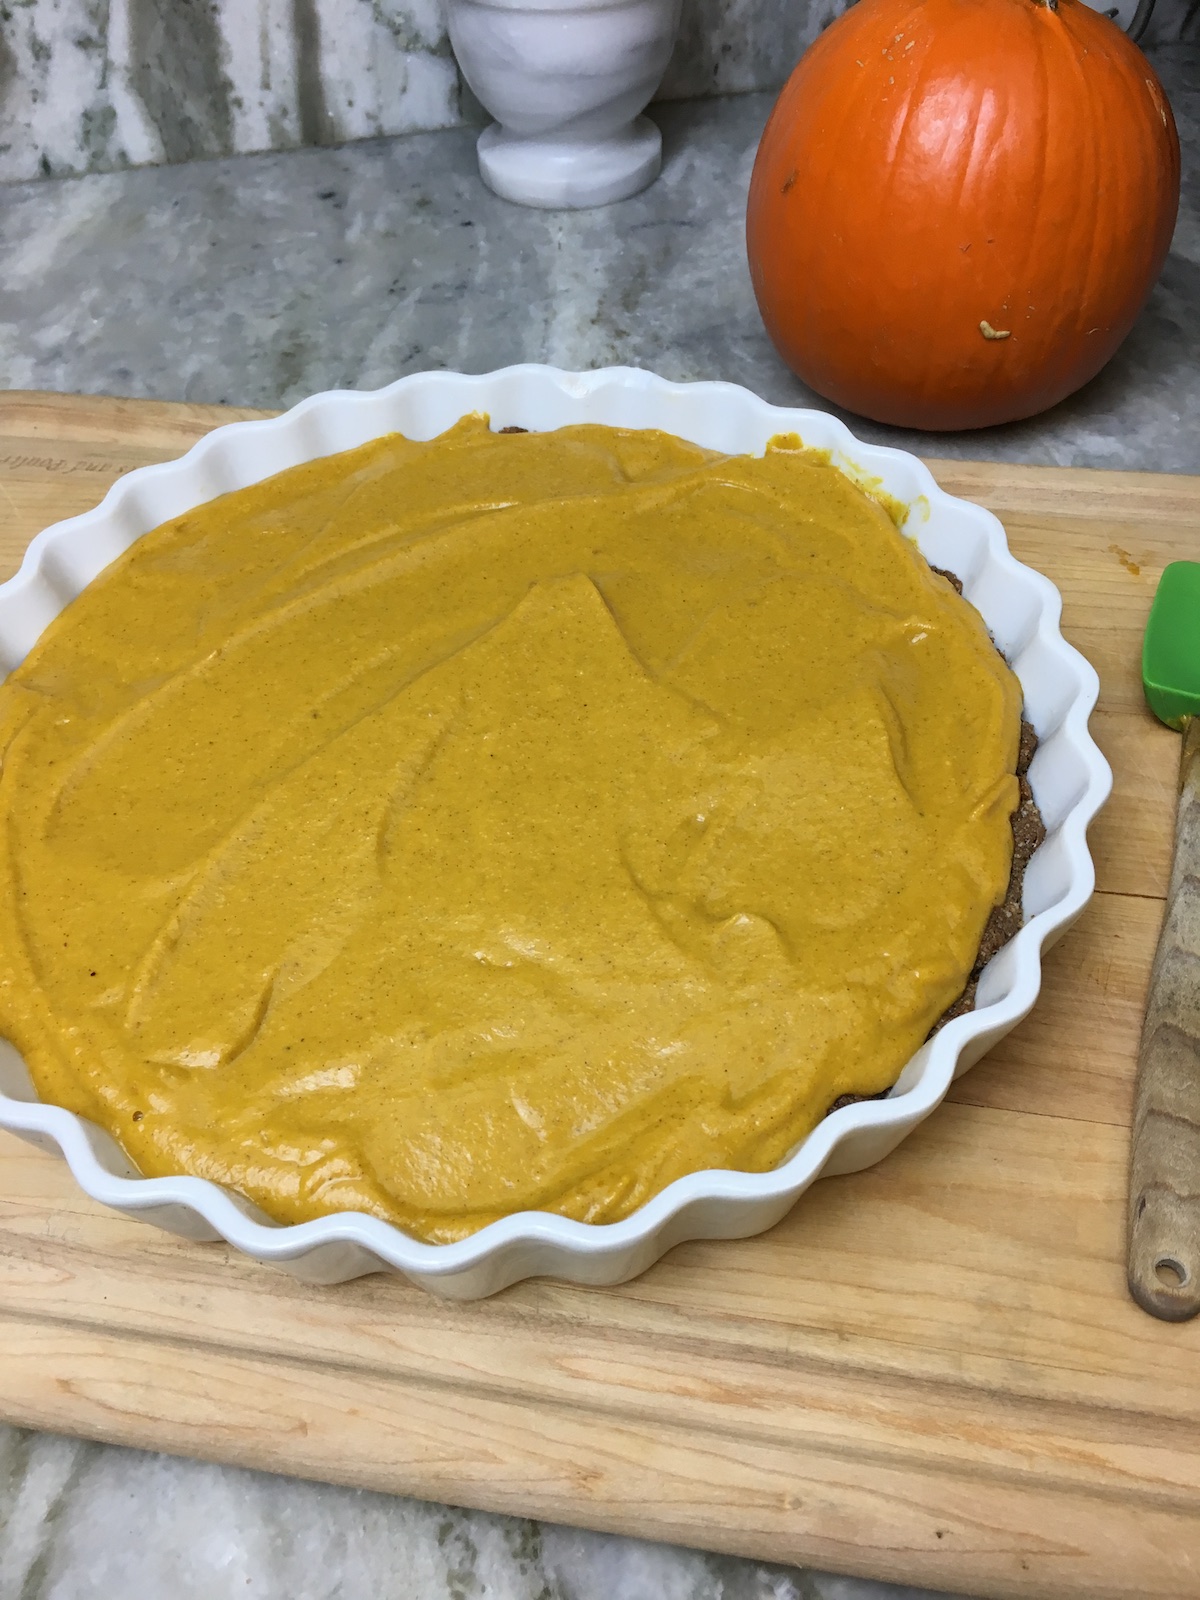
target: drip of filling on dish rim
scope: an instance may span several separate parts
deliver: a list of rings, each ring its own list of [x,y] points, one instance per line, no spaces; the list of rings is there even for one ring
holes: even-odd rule
[[[281,1222],[361,1209],[429,1241],[452,1241],[511,1211],[540,1207],[593,1223],[623,1218],[679,1175],[706,1168],[770,1169],[845,1095],[883,1091],[965,986],[988,918],[1008,885],[1022,694],[980,620],[869,496],[790,436],[758,458],[714,454],[660,432],[577,425],[546,434],[499,435],[474,416],[429,443],[389,436],[214,500],[142,537],[70,604],[0,691],[0,1029],[25,1055],[40,1095],[106,1126],[145,1174],[194,1173],[238,1190]]]

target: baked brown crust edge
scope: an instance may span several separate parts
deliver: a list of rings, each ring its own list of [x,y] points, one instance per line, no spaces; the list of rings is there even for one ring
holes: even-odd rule
[[[933,1025],[927,1037],[931,1038],[951,1020],[974,1009],[978,981],[984,967],[1015,935],[1023,924],[1023,882],[1028,862],[1047,834],[1027,777],[1029,766],[1038,747],[1038,737],[1032,726],[1023,716],[1016,769],[1019,786],[1019,803],[1012,816],[1013,852],[1009,881],[1004,900],[992,910],[984,929],[976,959],[963,992]],[[885,1098],[892,1092],[890,1088],[872,1096],[845,1094],[833,1101],[827,1113],[864,1100]],[[959,595],[963,595],[963,584],[955,573],[931,565],[931,570],[948,581]]]
[[[1030,859],[1045,837],[1045,826],[1028,781],[1027,772],[1038,746],[1038,738],[1031,724],[1022,716],[1016,774],[1019,784],[1019,801],[1012,817],[1013,853],[1010,877],[1004,900],[992,910],[984,930],[974,966],[963,993],[945,1012],[930,1031],[929,1038],[953,1018],[973,1009],[978,981],[983,968],[1001,948],[1011,940],[1023,924],[1023,879]],[[931,566],[931,570],[948,581],[960,596],[964,593],[962,581],[950,571]]]

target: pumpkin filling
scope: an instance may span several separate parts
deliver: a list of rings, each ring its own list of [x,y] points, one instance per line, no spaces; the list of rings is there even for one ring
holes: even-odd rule
[[[679,1175],[709,1167],[762,1171],[780,1163],[839,1097],[884,1091],[968,982],[986,923],[1009,885],[1022,695],[981,620],[865,493],[790,437],[759,458],[717,455],[662,433],[587,426],[509,437],[470,417],[428,444],[390,436],[214,500],[142,537],[64,610],[0,691],[0,1029],[23,1051],[40,1094],[109,1128],[144,1174],[195,1173],[239,1191],[280,1222],[359,1209],[433,1242],[459,1239],[505,1213],[537,1207],[594,1223],[621,1219]]]

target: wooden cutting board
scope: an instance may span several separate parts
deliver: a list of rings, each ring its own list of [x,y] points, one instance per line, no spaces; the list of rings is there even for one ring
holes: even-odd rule
[[[1000,513],[1016,554],[1053,577],[1064,594],[1064,631],[1099,667],[1104,693],[1092,727],[1116,770],[1115,797],[1092,830],[1100,893],[1047,963],[1044,993],[1032,1017],[955,1087],[950,1102],[877,1168],[819,1184],[773,1232],[748,1242],[682,1245],[635,1283],[604,1291],[527,1282],[483,1304],[447,1305],[382,1274],[329,1290],[305,1286],[216,1245],[192,1245],[104,1212],[77,1193],[63,1164],[0,1134],[0,1416],[25,1425],[737,1553],[982,1595],[1195,1600],[1200,1593],[1200,1324],[1154,1323],[1127,1299],[1123,1270],[1125,1173],[1136,1038],[1166,880],[1179,742],[1143,709],[1139,672],[1140,635],[1158,574],[1168,559],[1200,556],[1200,479],[938,461],[938,480]],[[177,454],[213,425],[244,415],[227,409],[24,394],[0,396],[0,578],[41,526],[91,506],[122,471]]]

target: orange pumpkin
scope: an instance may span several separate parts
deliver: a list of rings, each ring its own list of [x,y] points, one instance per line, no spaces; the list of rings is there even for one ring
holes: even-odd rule
[[[1149,62],[1112,22],[1074,0],[859,0],[805,54],[780,95],[761,140],[748,197],[747,238],[752,279],[765,325],[784,359],[811,388],[841,406],[883,422],[925,429],[970,429],[1030,416],[1056,403],[1096,375],[1125,338],[1159,273],[1170,243],[1179,201],[1179,145],[1171,110]]]

